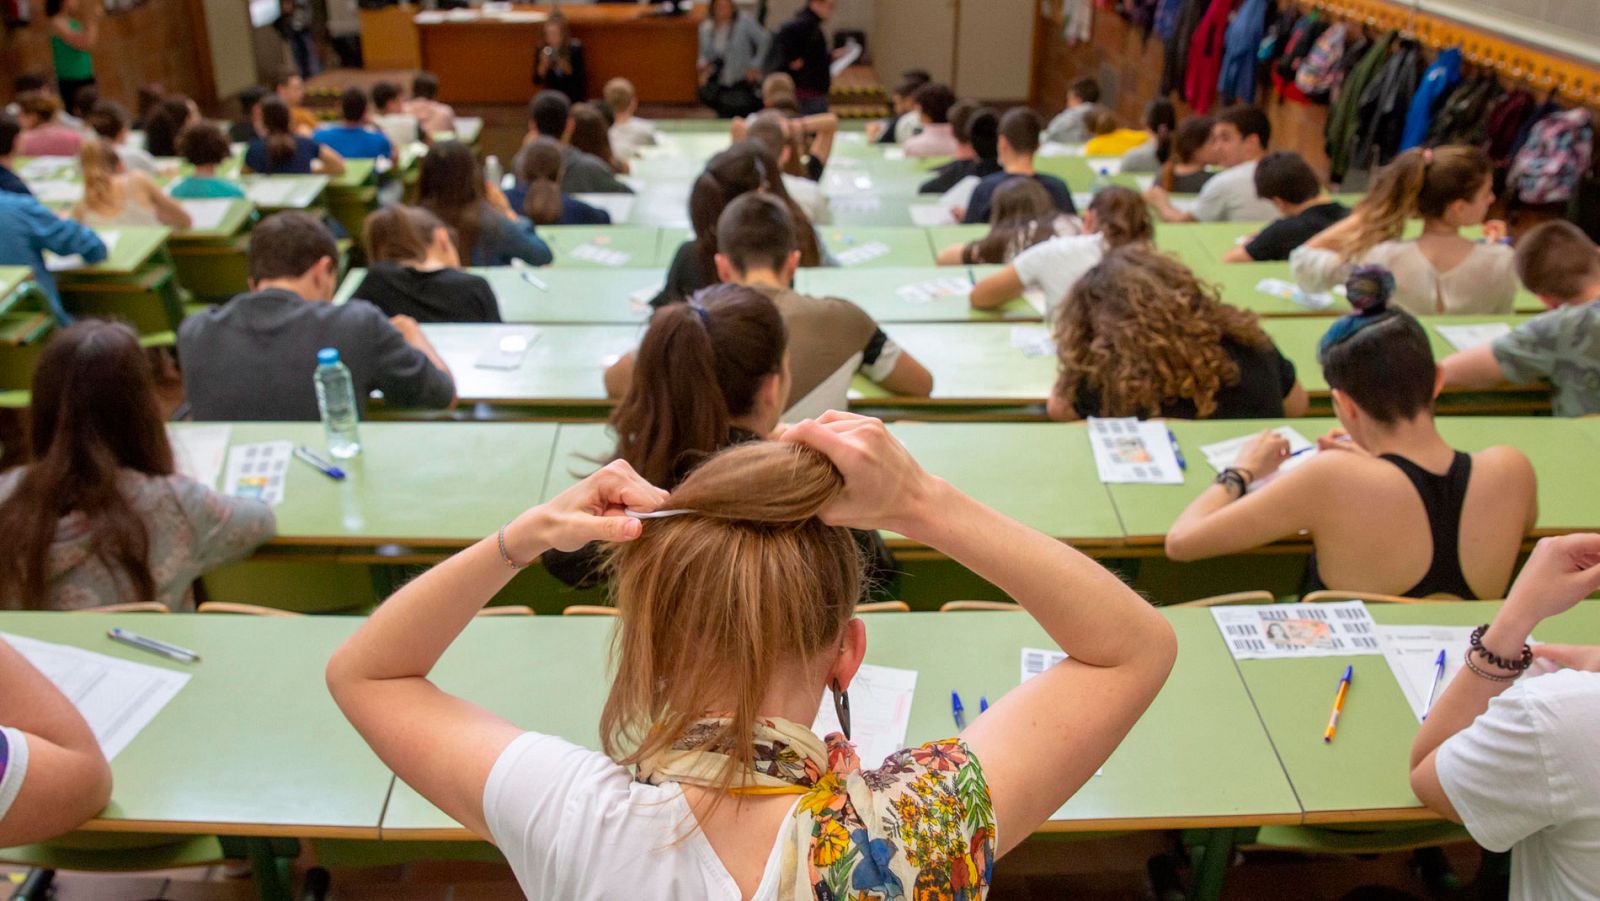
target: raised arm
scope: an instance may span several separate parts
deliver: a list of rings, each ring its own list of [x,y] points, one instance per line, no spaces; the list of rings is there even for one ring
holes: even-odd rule
[[[385,764],[410,786],[479,836],[492,840],[483,815],[484,785],[497,758],[522,730],[497,715],[441,690],[426,678],[438,660],[476,614],[517,572],[501,556],[499,536],[489,536],[420,576],[384,602],[334,654],[326,670],[326,681],[336,703]],[[655,510],[667,493],[649,485],[625,463],[617,460],[549,502],[528,510],[503,529],[505,553],[518,564],[529,564],[551,547],[571,552],[595,540],[630,541],[641,533],[640,521],[622,515],[624,509]]]
[[[1082,786],[1117,746],[1159,691],[1178,652],[1172,629],[1152,607],[1107,570],[1065,545],[996,512],[924,472],[878,420],[834,411],[789,428],[782,439],[807,443],[828,455],[845,475],[846,489],[823,518],[832,523],[861,528],[888,528],[936,549],[1004,590],[1028,611],[1071,658],[1002,697],[961,734],[983,766],[992,801],[1002,854],[1022,841]]]
[[[1484,344],[1467,350],[1453,353],[1439,363],[1445,386],[1472,389],[1490,388],[1508,383],[1505,374],[1494,354],[1492,345]]]
[[[110,799],[112,776],[95,736],[71,702],[17,651],[0,639],[0,706],[0,724],[20,731],[26,747],[27,762],[20,789],[8,811],[0,816],[0,846],[14,846],[43,840],[71,831],[102,809]]]

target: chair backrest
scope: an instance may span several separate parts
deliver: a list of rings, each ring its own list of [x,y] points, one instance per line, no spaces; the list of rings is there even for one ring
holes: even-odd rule
[[[222,614],[279,617],[297,617],[305,615],[298,612],[251,604],[228,602],[206,602],[199,605],[197,612],[204,614]]]
[[[1407,604],[1434,603],[1461,599],[1447,596],[1432,596],[1424,598],[1415,598],[1369,592],[1330,590],[1321,590],[1306,594],[1299,600],[1303,603],[1338,602],[1356,600],[1372,603],[1388,603]]]
[[[1180,603],[1171,606],[1180,607],[1206,607],[1251,604],[1268,604],[1275,603],[1277,599],[1268,591],[1245,591],[1213,596]]]
[[[562,616],[620,616],[617,608],[600,605],[580,605],[569,605],[562,610]]]
[[[858,603],[855,609],[856,614],[871,613],[900,612],[910,612],[910,607],[905,601],[884,601],[882,602]]]
[[[480,617],[525,616],[534,616],[535,612],[531,607],[524,605],[487,606],[474,615]]]
[[[147,602],[130,602],[78,609],[69,611],[75,613],[146,613],[167,614],[171,612],[167,606],[159,602],[151,601]]]
[[[958,600],[945,603],[939,608],[939,612],[988,611],[1020,611],[1024,608],[1013,602],[1002,602],[982,600]]]

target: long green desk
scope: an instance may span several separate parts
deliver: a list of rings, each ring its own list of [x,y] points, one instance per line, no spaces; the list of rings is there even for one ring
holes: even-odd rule
[[[246,175],[239,178],[239,182],[245,189],[249,198],[265,214],[286,210],[316,210],[322,203],[324,194],[331,179],[325,175]]]
[[[180,284],[197,297],[220,301],[248,289],[248,247],[247,228],[256,215],[256,207],[247,199],[227,200],[227,207],[217,224],[206,228],[195,228],[174,231],[168,242]]]
[[[43,294],[34,282],[31,268],[26,266],[0,266],[0,392],[27,391],[31,386],[33,369],[46,337],[53,330],[55,322],[46,305]]]
[[[1409,751],[1419,725],[1382,655],[1285,660],[1247,660],[1237,662],[1241,674],[1303,809],[1307,825],[1439,819],[1416,799],[1409,786]],[[1379,624],[1475,626],[1491,620],[1498,602],[1367,605]],[[1538,640],[1593,644],[1600,640],[1600,602],[1584,602],[1567,613],[1544,622],[1534,631]],[[1334,742],[1325,744],[1322,738],[1338,680],[1347,665],[1354,666],[1354,677]],[[1465,671],[1459,678],[1475,678]]]
[[[648,320],[651,311],[647,303],[636,303],[631,295],[645,289],[659,289],[665,280],[661,269],[625,268],[571,268],[553,267],[525,270],[508,267],[484,267],[467,270],[486,279],[497,298],[502,320],[511,323],[560,324],[635,324]],[[335,298],[335,303],[342,303],[354,296],[368,270],[357,268],[347,274]]]
[[[165,226],[118,226],[99,230],[102,235],[117,234],[116,243],[104,261],[56,274],[59,291],[65,308],[74,315],[120,317],[129,320],[142,335],[154,335],[176,329],[183,317],[182,301],[175,279],[176,269],[166,243],[173,231]]]
[[[85,827],[85,831],[151,834],[375,838],[392,778],[336,708],[324,685],[323,670],[332,651],[359,625],[357,620],[339,617],[299,618],[37,612],[2,612],[0,631],[81,647],[105,655],[193,674],[193,678],[112,763],[114,782],[112,804]],[[200,663],[180,664],[106,639],[110,627],[121,627],[200,652]]]
[[[648,226],[611,225],[607,226],[545,226],[537,229],[537,234],[550,248],[555,258],[550,268],[592,268],[611,270],[622,268],[665,267],[669,264],[676,245],[663,251],[660,229]],[[592,260],[575,257],[572,252],[583,245],[624,254],[628,257],[617,267]]]
[[[1179,637],[1180,657],[1161,694],[1107,763],[1040,831],[1063,832],[1189,828],[1299,822],[1301,812],[1208,612],[1201,610],[1165,610]],[[473,623],[445,655],[434,673],[438,684],[520,724],[592,748],[598,747],[597,718],[607,690],[606,650],[614,620],[596,617],[541,618]],[[906,741],[912,746],[952,735],[948,693],[997,698],[1018,684],[1020,649],[1054,647],[1032,618],[1017,612],[958,614],[896,614],[867,616],[868,663],[919,670]],[[382,820],[382,837],[392,841],[472,841],[476,838],[404,784],[397,782]],[[1227,748],[1227,754],[1195,753],[1196,748]],[[947,655],[930,655],[929,648],[946,648]]]
[[[459,397],[464,404],[481,403],[499,406],[541,409],[551,414],[564,408],[577,408],[586,418],[601,418],[616,401],[606,398],[602,377],[606,367],[637,346],[644,325],[578,325],[500,326],[429,324],[422,329],[453,372]],[[476,366],[477,359],[499,346],[500,339],[510,334],[526,335],[537,333],[520,367],[513,370],[487,369]]]
[[[880,323],[993,321],[1000,320],[1039,321],[1041,313],[1023,299],[1017,298],[993,310],[977,310],[970,305],[969,292],[965,291],[924,302],[907,300],[897,293],[901,288],[936,279],[952,278],[969,281],[969,267],[924,267],[845,268],[803,268],[796,273],[795,287],[798,292],[814,296],[843,298],[854,302]],[[999,266],[972,266],[970,274],[980,280],[999,270]]]
[[[1448,417],[1437,420],[1443,438],[1457,448],[1471,453],[1499,443],[1514,446],[1527,455],[1539,477],[1539,515],[1533,537],[1579,531],[1600,527],[1600,483],[1585,476],[1588,461],[1600,454],[1600,432],[1583,421],[1546,418]],[[1119,515],[1129,546],[1163,544],[1168,529],[1190,502],[1211,484],[1216,474],[1206,462],[1200,447],[1287,424],[1312,441],[1338,425],[1337,420],[1311,418],[1294,420],[1173,421],[1169,424],[1188,462],[1183,486],[1116,484],[1106,486]],[[1307,548],[1306,541],[1296,540],[1276,544],[1276,548]],[[1080,431],[1076,439],[1087,445],[1086,433]]]
[[[887,252],[859,264],[843,267],[849,269],[916,266],[933,266],[935,261],[924,229],[908,226],[869,226],[835,225],[821,227],[821,236],[826,249],[835,257],[857,248],[879,242],[887,248]]]

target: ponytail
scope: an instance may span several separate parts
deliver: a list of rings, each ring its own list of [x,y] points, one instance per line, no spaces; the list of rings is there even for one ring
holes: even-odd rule
[[[1361,225],[1341,250],[1346,259],[1356,259],[1377,244],[1398,239],[1403,233],[1407,219],[1414,217],[1441,218],[1453,202],[1471,199],[1492,176],[1492,162],[1480,148],[1467,146],[1449,146],[1436,148],[1413,148],[1402,153],[1378,172],[1372,187],[1354,211]]]
[[[110,209],[115,206],[114,178],[119,164],[119,158],[112,143],[102,137],[84,141],[79,151],[79,160],[84,183],[83,207],[89,210],[102,211]]]
[[[259,106],[263,125],[266,131],[266,146],[269,168],[275,170],[285,167],[293,161],[297,148],[297,143],[290,127],[291,121],[289,109],[283,101],[274,96],[263,99]]]
[[[535,223],[541,225],[553,225],[558,223],[562,214],[563,198],[560,186],[563,168],[560,147],[553,139],[541,136],[529,145],[519,158],[518,177],[528,185],[522,211]]]

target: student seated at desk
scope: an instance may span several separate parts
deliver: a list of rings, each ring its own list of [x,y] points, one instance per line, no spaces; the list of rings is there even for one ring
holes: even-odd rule
[[[1038,291],[1044,298],[1047,319],[1083,275],[1100,263],[1106,253],[1116,248],[1133,244],[1149,245],[1154,239],[1154,229],[1147,206],[1136,192],[1122,186],[1109,186],[1095,194],[1083,219],[1083,233],[1057,236],[1029,247],[1016,255],[1005,268],[981,280],[974,286],[969,298],[975,309],[992,309],[1020,296],[1027,291]]]
[[[1056,209],[1063,214],[1076,215],[1076,210],[1067,184],[1056,176],[1035,173],[1034,160],[1039,147],[1040,117],[1027,107],[1017,107],[1006,112],[999,121],[998,155],[1003,171],[984,177],[976,187],[962,218],[963,223],[975,224],[989,221],[992,197],[1001,184],[1013,177],[1026,177],[1035,180],[1050,193]]]
[[[1144,193],[1162,221],[1170,223],[1241,221],[1269,221],[1277,215],[1276,207],[1256,194],[1254,174],[1258,161],[1266,152],[1271,136],[1271,124],[1264,111],[1252,106],[1237,106],[1221,111],[1213,120],[1207,151],[1210,161],[1226,168],[1205,180],[1200,189],[1192,212],[1178,209],[1171,201],[1170,190],[1162,185],[1154,185]]]
[[[944,194],[969,177],[979,179],[1003,171],[998,156],[998,131],[999,115],[991,108],[977,105],[969,101],[962,101],[953,108],[950,114],[952,129],[957,145],[953,160],[936,170],[934,177],[919,185],[918,192],[922,194]]]
[[[1055,143],[1068,144],[1082,144],[1092,136],[1084,122],[1089,113],[1100,108],[1098,104],[1101,96],[1100,88],[1096,79],[1085,77],[1073,81],[1069,86],[1064,110],[1053,118],[1044,130],[1044,140]]]
[[[1121,173],[1158,173],[1169,156],[1177,124],[1176,111],[1171,101],[1163,96],[1151,100],[1144,113],[1145,141],[1127,150],[1121,157],[1120,168]]]
[[[1003,264],[1011,262],[1017,255],[1060,234],[1077,234],[1078,228],[1076,220],[1062,215],[1056,210],[1048,191],[1038,183],[1030,179],[1014,178],[1002,184],[993,194],[989,233],[981,239],[944,248],[937,254],[937,263],[942,266],[980,264]]]
[[[341,95],[340,102],[341,120],[338,124],[319,127],[314,134],[315,140],[332,149],[345,159],[371,159],[386,158],[392,161],[397,160],[397,149],[383,132],[370,124],[368,118],[368,97],[359,88],[348,88]]]
[[[227,138],[217,126],[209,122],[202,121],[189,126],[178,136],[179,153],[193,168],[193,173],[182,178],[170,188],[170,196],[181,199],[242,198],[247,196],[239,183],[216,176],[217,167],[231,158],[232,152]]]
[[[46,156],[75,156],[82,145],[83,137],[82,132],[55,121],[61,110],[60,102],[53,95],[41,91],[25,94],[17,99],[18,119],[23,129],[16,141],[16,152],[25,157]]]
[[[80,255],[87,263],[99,263],[107,258],[107,248],[100,238],[89,228],[75,221],[59,217],[30,194],[0,192],[0,265],[26,265],[31,267],[33,280],[45,296],[46,302],[56,322],[63,325],[73,321],[62,305],[53,274],[46,265],[41,252],[46,250],[59,255]]]
[[[830,409],[846,409],[851,379],[858,373],[893,394],[928,397],[934,379],[916,359],[894,342],[865,311],[846,299],[807,297],[790,288],[799,264],[796,225],[787,208],[775,198],[756,192],[745,194],[730,203],[719,219],[716,265],[720,281],[752,288],[771,298],[783,316],[788,333],[791,377],[790,404],[783,414],[792,420],[818,415]],[[625,355],[604,374],[608,395],[622,397],[632,380],[633,355]]]
[[[548,265],[553,259],[552,251],[535,232],[533,224],[515,213],[497,189],[492,189],[495,202],[491,202],[481,165],[468,146],[455,141],[445,141],[434,145],[422,161],[417,186],[417,204],[429,210],[455,231],[460,255],[474,266],[505,266],[517,259],[534,266]]]
[[[1088,157],[1120,157],[1132,149],[1149,143],[1150,135],[1143,130],[1122,128],[1113,112],[1102,108],[1093,111],[1084,117],[1084,122],[1092,137],[1084,144],[1084,154]]]
[[[254,84],[241,91],[238,97],[241,109],[241,118],[229,124],[226,137],[230,143],[247,143],[259,136],[255,125],[253,113],[254,109],[267,94],[266,88]]]
[[[1540,540],[1511,588],[1507,599],[1467,653],[1466,665],[1441,692],[1412,743],[1409,766],[1412,792],[1436,815],[1463,824],[1474,840],[1487,850],[1511,853],[1510,900],[1600,898],[1600,869],[1595,866],[1595,847],[1600,838],[1600,781],[1594,751],[1600,740],[1600,646],[1528,642],[1544,620],[1568,611],[1600,587],[1600,534],[1574,534]]]
[[[1318,455],[1292,470],[1277,473],[1289,453],[1286,439],[1267,431],[1242,450],[1235,465],[1189,505],[1168,533],[1165,549],[1170,560],[1190,561],[1236,553],[1309,532],[1316,551],[1307,564],[1304,592],[1332,588],[1414,597],[1499,598],[1509,583],[1524,535],[1537,520],[1535,475],[1529,461],[1516,449],[1500,445],[1470,455],[1452,449],[1437,432],[1432,407],[1441,383],[1423,327],[1406,312],[1388,307],[1393,277],[1380,267],[1361,267],[1348,280],[1349,299],[1359,312],[1339,319],[1323,338],[1319,354],[1343,431],[1320,439]],[[1272,477],[1255,492],[1248,488]]]
[[[339,250],[332,236],[317,218],[301,212],[279,212],[265,219],[251,231],[249,248],[250,290],[217,307],[187,317],[179,328],[178,343],[186,395],[194,419],[202,421],[243,420],[317,421],[320,417],[315,394],[314,375],[319,349],[334,347],[351,373],[357,403],[363,417],[372,390],[383,390],[387,406],[438,409],[454,406],[454,379],[415,321],[408,316],[386,317],[374,305],[357,299],[338,306],[331,303],[337,286]]]
[[[1212,161],[1211,148],[1211,135],[1215,120],[1208,116],[1191,116],[1180,124],[1172,135],[1170,151],[1162,165],[1154,184],[1160,186],[1170,194],[1197,194],[1215,173],[1208,167]]]
[[[945,157],[954,155],[958,146],[949,118],[949,113],[956,101],[954,93],[948,86],[938,83],[931,83],[919,88],[914,98],[914,104],[921,123],[921,131],[903,142],[904,153],[909,157]]]
[[[521,168],[516,173],[516,184],[505,192],[506,201],[511,208],[525,216],[536,225],[606,225],[612,222],[609,212],[573,198],[561,190],[564,162],[561,145],[551,139],[542,136],[526,146],[515,160]]]
[[[77,610],[124,602],[160,602],[175,611],[193,610],[192,582],[210,570],[243,559],[275,533],[274,513],[262,500],[226,496],[177,471],[159,408],[152,371],[135,332],[125,324],[88,318],[54,335],[41,354],[32,383],[35,421],[31,437],[32,462],[0,476],[0,526],[7,538],[7,553],[0,557],[0,606],[40,610]]]
[[[21,178],[12,169],[16,141],[21,131],[20,123],[14,118],[0,111],[0,192],[15,193],[31,196],[32,192]]]
[[[244,156],[244,166],[248,171],[265,175],[318,173],[332,176],[342,175],[345,169],[343,158],[333,149],[312,138],[299,135],[290,129],[290,109],[275,97],[266,97],[253,112],[261,136],[250,141]]]
[[[425,140],[438,133],[454,133],[456,129],[456,117],[452,107],[437,100],[439,85],[437,77],[430,72],[420,72],[412,78],[411,98],[404,103],[404,112],[417,120],[421,127]]]
[[[1397,285],[1392,305],[1416,315],[1451,314],[1505,315],[1511,312],[1518,288],[1513,249],[1501,242],[1507,235],[1504,221],[1484,219],[1494,199],[1492,162],[1481,149],[1465,146],[1408,149],[1378,173],[1371,188],[1349,217],[1321,232],[1289,256],[1294,280],[1307,292],[1326,291],[1343,280],[1355,264],[1376,264],[1393,271]],[[1419,216],[1423,219],[1422,234],[1414,239],[1402,239],[1407,220]],[[1460,235],[1460,229],[1483,225],[1483,239],[1476,242]]]
[[[417,142],[431,143],[431,136],[423,132],[417,117],[405,112],[400,85],[390,81],[380,81],[373,86],[371,94],[371,105],[374,112],[371,120],[385,135],[396,150]]]
[[[612,148],[609,136],[609,124],[595,105],[585,102],[572,105],[569,115],[572,124],[570,139],[571,146],[600,160],[615,174],[628,174],[630,170],[626,157],[619,157]]]
[[[1582,416],[1600,413],[1600,303],[1600,250],[1578,226],[1560,220],[1543,223],[1525,234],[1516,247],[1517,274],[1526,287],[1551,310],[1526,321],[1493,342],[1450,355],[1439,364],[1446,385],[1472,389],[1492,388],[1509,383],[1528,384],[1547,379],[1551,384],[1553,413],[1559,416]]]
[[[1309,403],[1291,362],[1279,352],[1254,315],[1226,305],[1184,265],[1141,241],[1108,251],[1101,262],[1079,279],[1055,313],[1054,331],[1061,371],[1047,406],[1052,419],[1068,421],[1092,416],[1193,419],[1246,419],[1304,415]]]
[[[620,158],[627,159],[639,157],[641,147],[654,146],[657,142],[656,128],[654,123],[637,115],[638,101],[633,83],[626,78],[616,77],[609,80],[603,88],[603,101],[611,111],[613,122],[609,127],[609,141]]]
[[[182,94],[166,95],[145,120],[144,134],[146,150],[154,157],[177,157],[176,141],[178,134],[189,125],[201,121],[199,110],[193,100]]]
[[[93,228],[107,228],[121,225],[142,226],[164,225],[176,229],[188,229],[192,223],[188,210],[165,194],[144,172],[126,172],[114,146],[97,136],[84,144],[79,154],[84,190],[83,198],[71,208],[71,217]]]
[[[789,118],[774,110],[764,110],[746,120],[744,134],[745,138],[761,143],[768,153],[778,160],[782,172],[781,179],[786,192],[812,223],[823,221],[828,213],[828,202],[818,183],[805,175],[803,163],[804,149],[794,138]]]
[[[140,172],[149,176],[156,176],[159,168],[156,159],[145,149],[127,143],[129,135],[127,112],[115,101],[103,100],[97,102],[84,118],[85,123],[98,137],[111,143],[123,164],[129,171]]]
[[[294,69],[284,69],[273,80],[273,95],[286,106],[290,113],[293,133],[303,137],[310,137],[318,123],[316,117],[302,106],[305,92],[303,80]],[[264,134],[257,120],[256,127],[258,132]]]
[[[932,81],[932,76],[926,70],[918,68],[902,71],[900,80],[891,91],[891,116],[884,120],[877,120],[867,123],[865,131],[867,140],[873,143],[886,145],[903,144],[918,133],[921,127],[921,118],[916,108],[915,99],[916,92]]]
[[[539,137],[548,137],[561,145],[564,164],[562,190],[569,194],[586,193],[633,193],[631,188],[616,178],[616,174],[605,161],[574,146],[571,141],[575,126],[571,116],[571,103],[564,95],[556,91],[546,90],[535,96],[529,106],[529,129],[523,141],[524,148]],[[513,160],[512,170],[519,172],[521,168],[521,150]]]
[[[110,800],[113,776],[95,735],[72,701],[17,651],[0,638],[0,684],[7,686],[0,698],[0,845],[11,847],[40,842],[71,832],[101,811]]]
[[[1299,154],[1287,150],[1265,155],[1257,165],[1254,177],[1257,194],[1277,207],[1280,217],[1242,243],[1231,248],[1220,258],[1223,263],[1287,260],[1294,250],[1350,214],[1350,210],[1327,195],[1315,173]]]
[[[435,214],[418,207],[394,205],[370,213],[364,222],[364,237],[370,268],[352,296],[373,303],[388,317],[407,316],[419,322],[466,322],[497,323],[502,321],[496,297],[486,279],[460,270],[460,259],[448,227]]]
[[[529,898],[732,899],[984,897],[997,860],[1019,845],[1092,778],[1160,691],[1178,651],[1173,631],[1158,612],[1106,570],[1067,546],[991,510],[925,472],[879,421],[841,413],[791,428],[782,441],[738,445],[706,461],[668,494],[619,460],[390,596],[331,658],[326,677],[334,699],[383,761],[427,799],[503,852]],[[849,739],[848,691],[868,648],[866,626],[853,615],[864,573],[846,527],[890,529],[937,549],[1013,596],[1070,658],[998,700],[954,737],[895,752],[885,760],[861,759]],[[428,674],[479,609],[541,550],[571,548],[602,541],[610,552],[617,618],[616,671],[600,719],[600,752],[513,724],[432,684]],[[810,726],[831,691],[843,729],[820,740]],[[695,511],[644,523],[619,514],[623,509]],[[926,648],[929,667],[957,649]]]

